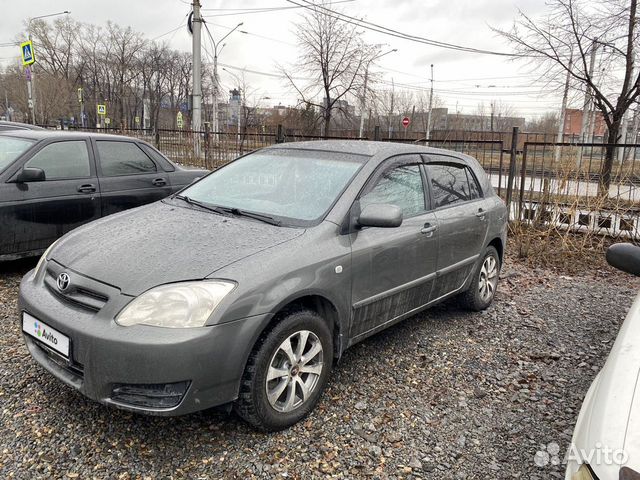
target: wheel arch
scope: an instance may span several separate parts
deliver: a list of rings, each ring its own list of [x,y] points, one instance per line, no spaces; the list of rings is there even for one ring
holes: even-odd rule
[[[499,259],[501,265],[503,263],[504,247],[502,239],[500,237],[496,237],[488,243],[487,247],[494,247],[498,253]]]
[[[339,359],[343,350],[342,345],[343,344],[342,337],[343,332],[341,316],[334,302],[324,295],[316,292],[308,292],[282,302],[275,311],[273,315],[263,331],[269,329],[289,312],[299,310],[309,310],[315,312],[328,322],[332,334],[334,358]]]

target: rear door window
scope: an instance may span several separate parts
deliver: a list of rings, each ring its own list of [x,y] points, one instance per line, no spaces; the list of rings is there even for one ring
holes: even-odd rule
[[[96,142],[101,170],[103,176],[116,176],[140,174],[155,172],[157,169],[155,164],[134,142],[112,141],[106,141],[100,140]]]
[[[45,179],[49,180],[79,178],[86,178],[90,176],[90,160],[87,145],[84,140],[75,140],[73,141],[64,141],[48,144],[35,154],[31,159],[27,161],[24,167],[39,168],[45,172]]]
[[[426,166],[431,185],[431,192],[435,209],[449,205],[465,202],[479,197],[479,193],[476,185],[475,192],[472,191],[465,166],[457,164],[426,164]]]

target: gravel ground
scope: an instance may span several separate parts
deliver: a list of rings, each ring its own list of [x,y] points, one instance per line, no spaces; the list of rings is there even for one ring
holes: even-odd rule
[[[322,478],[535,479],[562,478],[562,466],[535,466],[534,454],[551,441],[566,449],[585,391],[603,363],[640,283],[623,274],[606,271],[572,277],[511,262],[504,268],[496,302],[488,311],[476,315],[461,310],[452,301],[403,322],[350,349],[335,370],[320,405],[305,422],[277,434],[254,433],[235,416],[213,410],[178,418],[153,418],[126,413],[88,401],[35,366],[22,343],[17,322],[16,299],[19,279],[35,262],[0,264],[0,478]]]

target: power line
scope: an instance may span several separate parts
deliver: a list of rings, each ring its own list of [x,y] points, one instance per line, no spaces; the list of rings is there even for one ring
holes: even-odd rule
[[[265,7],[243,8],[202,8],[203,11],[211,11],[234,12],[232,13],[228,13],[216,14],[216,16],[227,16],[247,14],[260,13],[269,13],[287,10],[302,8],[307,8],[303,4],[298,6],[278,7]],[[340,0],[332,2],[333,4],[350,3],[356,0]]]
[[[290,3],[312,10],[320,9],[324,11],[324,14],[328,16],[356,26],[394,37],[419,43],[427,44],[432,46],[460,51],[471,53],[513,57],[523,56],[518,54],[478,49],[430,39],[414,35],[409,35],[393,29],[344,14],[335,11],[326,7],[312,3],[308,0],[303,0],[307,5],[300,4],[293,0],[286,0]]]
[[[150,40],[153,41],[163,37],[170,34],[171,33],[175,32],[185,26],[184,22],[185,20],[189,15],[188,13],[184,15],[180,21],[180,24],[175,28],[173,28],[167,32],[162,33],[156,37],[151,38]]]

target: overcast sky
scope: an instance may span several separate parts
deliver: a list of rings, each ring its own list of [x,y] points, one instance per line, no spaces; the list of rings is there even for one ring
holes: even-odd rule
[[[549,93],[527,65],[503,57],[465,53],[416,43],[368,31],[365,35],[367,42],[388,44],[387,49],[397,48],[398,52],[386,55],[371,68],[384,76],[380,88],[389,88],[393,80],[397,89],[408,88],[415,89],[429,89],[429,64],[435,64],[435,95],[453,112],[455,108],[464,113],[473,113],[482,100],[488,105],[494,99],[513,106],[518,114],[530,118],[551,110],[558,110],[560,101],[558,93]],[[241,21],[244,33],[234,32],[226,41],[226,46],[219,56],[219,62],[238,75],[243,76],[255,99],[265,106],[276,104],[294,104],[296,97],[284,80],[267,75],[277,73],[277,65],[295,65],[297,54],[295,43],[294,26],[303,10],[299,8],[256,13],[241,9],[280,7],[293,7],[285,0],[244,1],[226,2],[219,0],[201,0],[205,19],[215,39],[219,39]],[[414,35],[494,51],[507,51],[509,46],[492,31],[490,27],[509,28],[520,9],[534,18],[545,14],[545,0],[357,0],[333,6],[344,13]],[[187,0],[32,0],[26,1],[0,0],[3,7],[0,22],[0,44],[16,39],[27,18],[67,10],[78,21],[102,25],[109,20],[124,26],[130,26],[150,38],[166,41],[174,48],[183,51],[191,51],[191,37],[186,28],[186,19],[191,7]],[[19,47],[0,47],[0,62],[4,65],[18,60]],[[230,88],[237,82],[227,72],[220,70],[223,87]],[[202,44],[210,52],[212,47],[205,33]],[[202,61],[210,61],[205,50]]]

